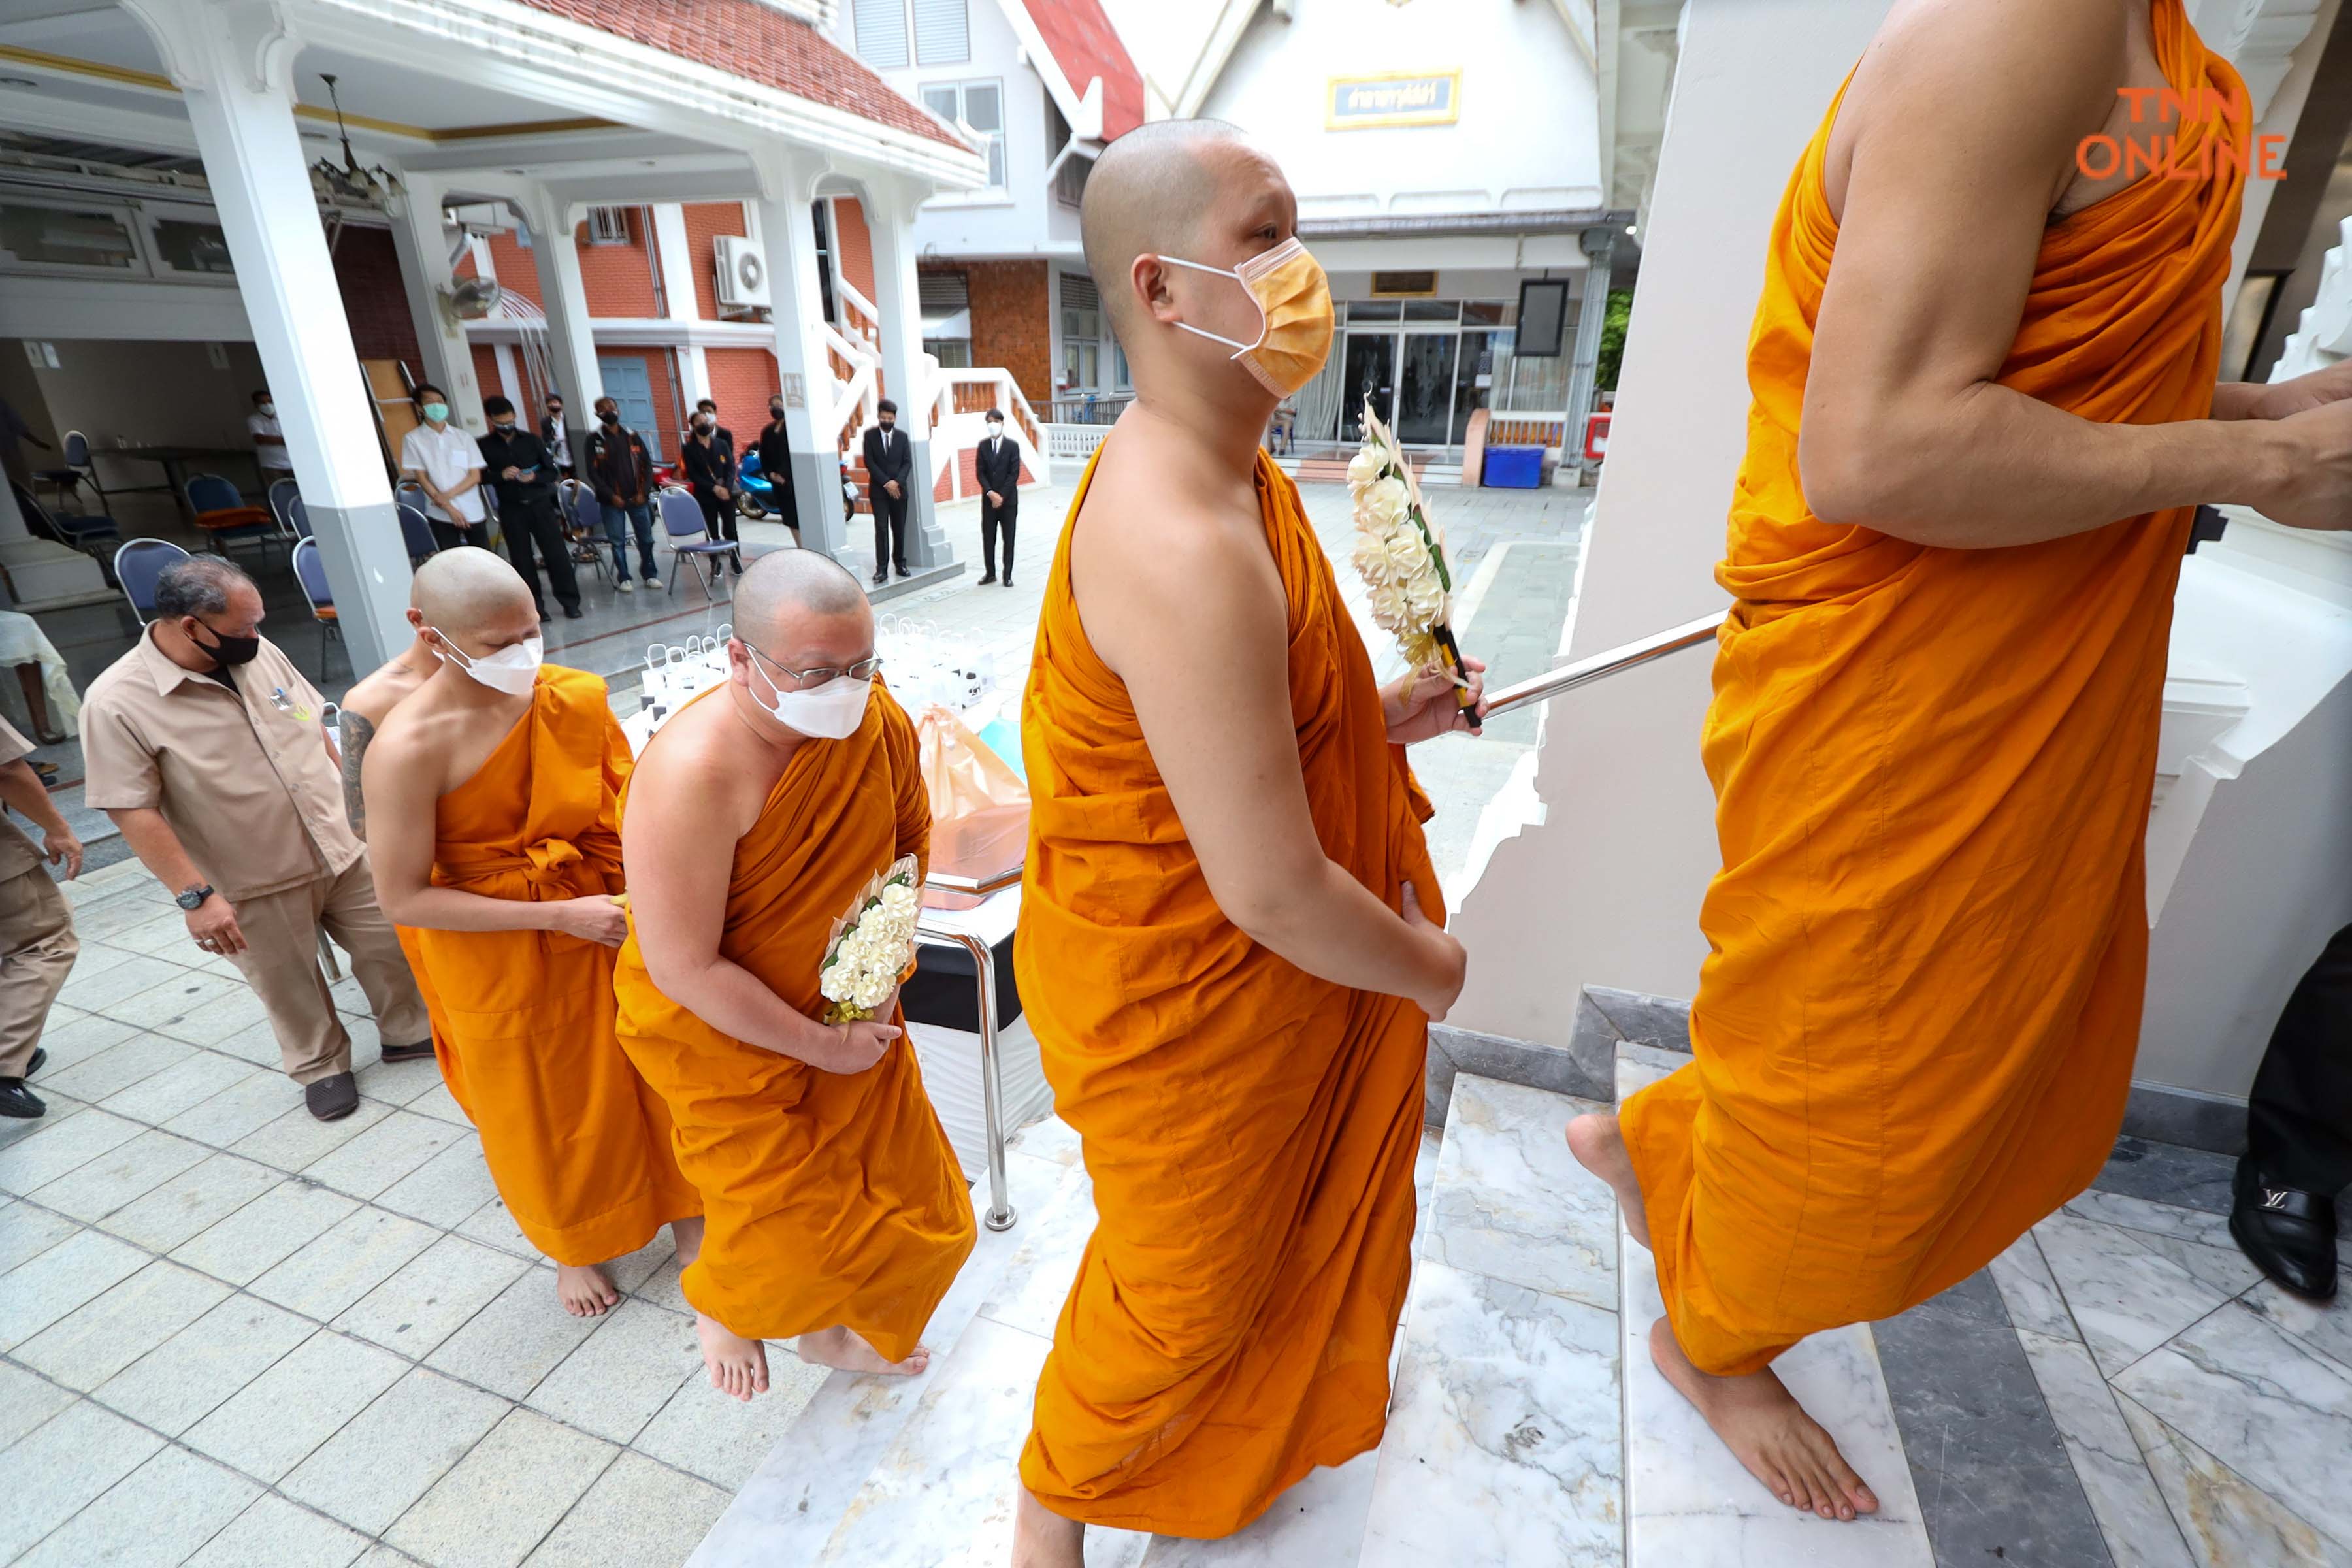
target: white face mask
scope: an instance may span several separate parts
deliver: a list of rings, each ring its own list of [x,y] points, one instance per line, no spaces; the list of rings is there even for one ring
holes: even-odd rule
[[[772,702],[753,693],[754,700],[786,727],[806,737],[836,740],[853,735],[862,723],[871,693],[872,679],[843,675],[813,689],[788,690],[777,688],[763,668],[758,672],[774,695]],[[751,659],[756,668],[762,660],[756,653]]]
[[[534,635],[520,643],[478,658],[468,658],[436,628],[430,628],[442,637],[444,647],[436,650],[439,656],[484,686],[515,696],[531,692],[543,659],[543,638]]]
[[[274,417],[275,414],[274,403],[265,402],[258,405],[258,411],[264,417]]]

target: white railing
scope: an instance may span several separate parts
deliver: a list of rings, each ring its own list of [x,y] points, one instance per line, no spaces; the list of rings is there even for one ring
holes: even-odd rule
[[[965,496],[961,455],[986,439],[985,409],[992,406],[1006,414],[1007,433],[1019,450],[1033,484],[1045,482],[1049,473],[1037,439],[1042,433],[1032,408],[1009,372],[1000,368],[940,368],[932,356],[926,356],[926,368],[932,378],[929,401],[930,447],[934,492],[942,475],[950,475],[950,497],[956,500]],[[958,388],[979,388],[979,394],[964,400],[980,406],[958,408]]]
[[[1071,461],[1084,461],[1090,458],[1112,427],[1107,424],[1066,425],[1055,424],[1045,426],[1045,450],[1048,458]]]

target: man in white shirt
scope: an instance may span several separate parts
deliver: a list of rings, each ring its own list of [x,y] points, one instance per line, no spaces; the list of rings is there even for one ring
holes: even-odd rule
[[[255,411],[248,416],[247,426],[255,446],[257,465],[262,472],[265,487],[278,478],[291,476],[292,465],[275,411],[274,403],[268,389],[261,389],[251,394]]]
[[[486,507],[479,488],[482,476],[480,450],[475,438],[450,423],[446,394],[431,384],[419,384],[411,395],[424,423],[408,433],[402,445],[401,465],[404,476],[421,484],[428,499],[427,517],[438,544],[445,549],[463,545],[489,548]]]

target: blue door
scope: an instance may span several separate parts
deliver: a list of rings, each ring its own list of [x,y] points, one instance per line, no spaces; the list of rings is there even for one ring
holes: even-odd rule
[[[622,423],[643,437],[650,453],[657,459],[664,458],[662,434],[656,418],[647,368],[642,358],[599,357],[599,369],[605,395],[615,399]]]

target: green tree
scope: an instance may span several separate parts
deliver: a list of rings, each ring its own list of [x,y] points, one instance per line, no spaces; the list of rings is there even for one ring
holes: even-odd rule
[[[1599,389],[1612,392],[1616,390],[1623,347],[1629,322],[1633,294],[1632,289],[1611,289],[1607,297],[1596,369],[1596,384]]]

